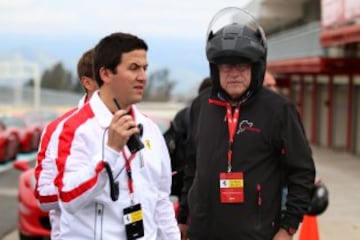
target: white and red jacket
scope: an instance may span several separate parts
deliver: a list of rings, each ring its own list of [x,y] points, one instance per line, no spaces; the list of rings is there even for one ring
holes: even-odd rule
[[[80,99],[77,107],[70,110],[56,119],[49,123],[43,131],[37,155],[35,170],[35,181],[36,179],[34,194],[39,203],[40,208],[45,211],[49,211],[49,216],[51,224],[51,239],[55,240],[59,239],[60,229],[59,231],[60,211],[58,201],[58,192],[54,182],[58,172],[55,161],[57,157],[58,137],[62,129],[63,124],[65,120],[85,104],[87,97],[86,95]]]
[[[59,148],[57,163],[59,174],[56,180],[56,184],[58,188],[61,211],[60,227],[61,231],[61,239],[126,239],[123,216],[123,209],[130,206],[130,197],[128,185],[128,179],[125,168],[125,160],[122,153],[117,152],[107,146],[107,129],[110,124],[113,115],[104,104],[96,92],[88,103],[66,120],[59,138]],[[137,124],[142,123],[144,131],[141,138],[146,148],[139,151],[131,162],[131,167],[134,192],[134,203],[141,203],[143,214],[143,219],[145,235],[142,239],[155,240],[177,240],[181,238],[177,225],[172,204],[169,198],[171,183],[171,169],[169,155],[162,135],[157,125],[151,120],[139,112],[136,107],[132,106],[133,116]],[[119,182],[119,199],[113,202],[110,197],[109,178],[104,167],[104,161],[108,162],[112,169],[115,180]],[[128,149],[124,146],[125,156],[130,157]]]
[[[52,209],[58,208],[58,201],[57,190],[54,184],[55,177],[57,176],[56,160],[58,149],[58,137],[62,129],[64,121],[75,112],[75,111],[83,106],[87,100],[86,94],[80,100],[77,107],[74,108],[57,118],[48,124],[45,128],[42,134],[40,144],[38,150],[35,169],[35,177],[36,183],[34,191],[35,197],[38,199],[41,210],[48,211]]]

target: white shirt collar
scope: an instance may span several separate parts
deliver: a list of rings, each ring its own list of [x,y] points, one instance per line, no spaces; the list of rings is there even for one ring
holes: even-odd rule
[[[94,114],[100,125],[100,126],[105,128],[109,126],[112,119],[113,115],[109,109],[107,107],[102,100],[99,95],[99,91],[96,91],[91,98],[89,102],[89,103]],[[145,116],[139,112],[138,108],[137,108],[133,103],[132,108],[134,112],[135,121],[138,123],[143,123],[144,121]]]

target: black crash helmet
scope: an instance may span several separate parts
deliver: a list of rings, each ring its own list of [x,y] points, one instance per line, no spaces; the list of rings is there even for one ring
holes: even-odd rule
[[[213,83],[215,89],[220,90],[219,74],[217,65],[221,63],[250,63],[252,68],[252,77],[249,90],[255,92],[262,87],[266,66],[267,49],[266,38],[263,30],[256,22],[254,18],[249,13],[242,9],[234,7],[229,7],[221,10],[214,16],[209,25],[207,33],[206,44],[206,55],[210,65],[210,74],[214,84]]]
[[[322,214],[327,208],[329,203],[329,194],[328,190],[324,184],[322,183],[317,183],[313,185],[312,192],[312,196],[310,206],[309,206],[307,214],[310,215],[314,216]]]

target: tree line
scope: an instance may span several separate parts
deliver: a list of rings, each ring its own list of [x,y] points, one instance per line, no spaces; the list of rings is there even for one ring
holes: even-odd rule
[[[73,76],[72,72],[68,70],[63,66],[62,62],[59,62],[44,71],[41,77],[41,88],[44,88],[61,91],[66,91],[79,93],[83,93],[83,89],[77,76]],[[172,92],[176,84],[175,80],[171,79],[170,75],[170,71],[166,68],[154,71],[148,74],[147,87],[144,94],[144,101],[166,101],[170,100]],[[31,79],[24,85],[29,86],[33,86],[33,79]]]

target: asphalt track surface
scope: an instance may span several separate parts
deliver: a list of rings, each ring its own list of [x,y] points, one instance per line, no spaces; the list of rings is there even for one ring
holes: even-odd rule
[[[360,188],[359,184],[360,180],[360,156],[356,156],[348,153],[338,152],[324,148],[312,146],[315,161],[317,169],[317,178],[321,178],[323,182],[327,185],[330,195],[330,204],[326,212],[317,218],[317,225],[321,240],[337,240],[341,239],[352,240],[360,240]],[[10,187],[6,187],[0,184],[1,209],[0,222],[0,227],[3,223],[10,224],[7,216],[12,215],[12,226],[11,231],[7,231],[7,235],[0,236],[0,239],[7,240],[18,240],[18,235],[16,228],[16,213],[17,209],[16,196],[17,191],[16,184],[13,180],[9,184]],[[20,174],[12,170],[8,170],[0,173],[0,177],[7,173],[7,178],[13,178]],[[298,235],[293,238],[298,240]],[[6,197],[7,201],[3,202]]]

